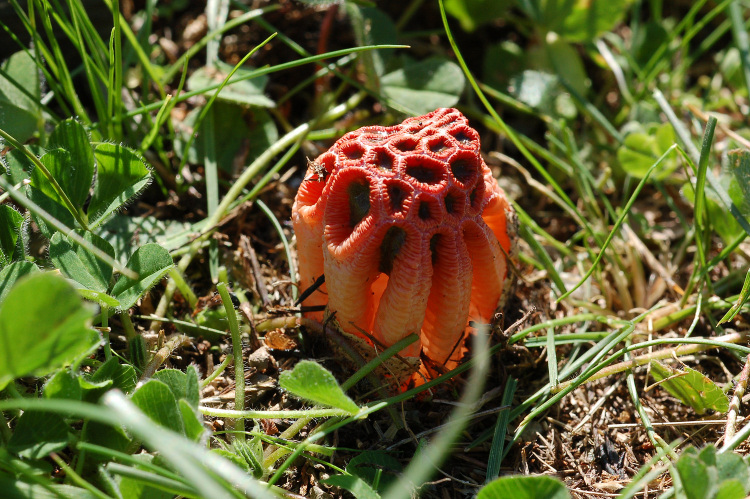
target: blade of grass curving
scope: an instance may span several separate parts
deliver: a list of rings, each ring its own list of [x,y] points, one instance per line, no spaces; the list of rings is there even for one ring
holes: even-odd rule
[[[503,132],[523,155],[553,188],[558,195],[571,207],[575,209],[575,204],[554,179],[531,153],[519,138],[515,132],[503,121],[489,102],[466,64],[449,27],[447,16],[444,6],[443,0],[439,0],[440,11],[445,33],[456,57],[458,63],[462,69],[467,79],[487,111]],[[596,237],[593,230],[589,227],[586,221],[582,220],[584,225],[592,236]]]
[[[750,96],[750,40],[746,29],[741,5],[739,1],[735,0],[729,4],[729,17],[731,21],[733,38],[736,46],[740,52],[743,78]]]
[[[21,152],[39,169],[49,182],[52,187],[63,202],[81,228],[88,230],[88,226],[85,220],[81,217],[81,213],[73,204],[57,181],[46,167],[36,156],[13,137],[0,128],[0,137],[13,147]]]
[[[646,433],[649,440],[654,448],[660,448],[664,451],[668,451],[670,447],[661,445],[664,441],[660,438],[658,438],[651,423],[650,419],[643,406],[635,383],[635,378],[632,369],[628,369],[626,377],[626,384],[632,401],[641,420],[641,424]],[[626,353],[625,358],[626,361],[630,360],[630,355]],[[629,339],[625,344],[630,345]],[[671,456],[676,458],[676,455]]]
[[[95,487],[89,482],[84,479],[61,458],[55,453],[50,454],[51,458],[65,474],[69,481],[87,491],[95,497],[102,499],[112,499],[107,495]]]
[[[498,477],[504,453],[505,445],[505,439],[509,422],[510,410],[506,409],[500,411],[494,430],[494,434],[488,458],[485,482],[489,482]],[[501,407],[510,407],[514,396],[518,381],[517,379],[511,377],[507,379],[501,401]]]
[[[154,423],[118,390],[111,390],[102,397],[102,406],[80,401],[57,399],[19,398],[0,400],[0,411],[15,410],[33,410],[57,413],[65,416],[86,419],[108,425],[119,425],[124,427],[133,435],[152,449],[160,453],[165,460],[184,477],[186,483],[198,490],[203,497],[221,498],[230,497],[249,497],[267,499],[274,498],[266,487],[253,479],[232,463],[211,452],[206,448]],[[229,483],[233,483],[238,490],[234,490]],[[228,482],[223,484],[217,477]]]
[[[208,33],[193,45],[174,62],[166,70],[162,76],[161,81],[164,84],[170,82],[181,68],[195,55],[203,49],[210,41],[228,31],[243,24],[248,21],[259,17],[264,14],[280,9],[281,5],[270,5],[266,7],[250,10],[235,18],[228,21],[218,28]]]
[[[107,117],[112,126],[113,132],[109,137],[118,141],[122,136],[122,114],[123,110],[122,99],[123,78],[122,73],[123,69],[122,62],[122,50],[119,0],[111,0],[112,5],[113,25],[112,36],[114,43],[111,49],[110,58],[112,80],[109,92],[111,105],[110,112]]]
[[[219,456],[210,452],[206,448],[153,423],[122,394],[114,390],[106,393],[102,399],[103,404],[117,413],[117,420],[122,422],[136,437],[158,452],[198,490],[202,497],[221,498],[243,496],[257,498],[269,498],[273,497],[266,487],[253,479],[242,470]],[[222,479],[217,481],[216,476]]]
[[[68,4],[71,14],[74,29],[75,43],[81,57],[85,69],[84,73],[88,81],[89,87],[96,111],[100,119],[106,116],[105,111],[106,107],[104,101],[101,90],[101,84],[106,83],[101,80],[97,81],[95,78],[94,64],[84,41],[81,29],[78,13],[74,5],[76,2],[69,0]]]
[[[403,45],[373,45],[375,46],[356,47],[328,52],[277,65],[248,72],[228,82],[229,85],[268,74],[331,58],[337,57],[368,50],[387,49],[409,48],[409,46]],[[185,101],[197,95],[201,95],[218,88],[223,84],[223,82],[186,92],[174,99],[177,103]],[[163,104],[163,99],[133,110],[123,115],[124,118],[129,118],[153,111],[158,110]]]
[[[212,217],[219,203],[219,178],[215,131],[215,110],[208,107],[214,102],[213,97],[204,108],[196,121],[194,129],[188,141],[181,163],[186,163],[188,155],[188,150],[194,137],[198,135],[198,126],[202,125],[202,119],[205,119],[205,125],[201,134],[204,154],[203,159],[205,175],[206,203],[208,217]],[[212,237],[209,241],[208,253],[209,273],[212,282],[217,282],[219,277],[219,257],[218,240]],[[178,167],[178,171],[182,171],[182,164]]]
[[[343,383],[341,384],[341,388],[345,391],[352,387],[380,365],[386,360],[392,357],[405,348],[419,339],[419,338],[416,334],[412,333],[386,349],[358,370]]]
[[[337,62],[329,64],[322,68],[323,74],[331,72],[343,81],[361,91],[364,91],[381,102],[403,114],[414,114],[396,102],[369,86],[362,83],[339,70],[337,65],[343,64],[342,60]],[[313,55],[291,39],[283,34],[264,19],[260,17],[256,22],[269,32],[278,32],[280,40],[301,56],[307,58]],[[351,56],[356,56],[356,53],[352,53]],[[385,48],[385,46],[380,47]]]
[[[632,478],[629,484],[620,492],[619,499],[631,499],[636,496],[639,492],[653,480],[669,469],[666,467],[655,467],[656,464],[664,459],[670,451],[674,451],[682,442],[678,440],[669,445],[668,450],[657,448],[654,456],[640,468]]]
[[[165,93],[164,88],[148,56],[138,42],[137,38],[130,27],[126,19],[122,16],[118,16],[119,22],[119,30],[124,34],[137,56],[139,61],[151,80],[153,81],[157,88],[163,100]],[[113,0],[103,0],[110,11],[113,11]],[[128,113],[120,116],[121,119],[130,117]],[[161,101],[157,107],[161,106]]]
[[[706,224],[709,222],[705,212],[705,206],[706,202],[705,191],[706,178],[710,156],[714,132],[718,120],[712,116],[709,119],[705,129],[698,165],[698,169],[695,188],[694,222],[696,231],[696,245],[701,269],[705,269],[707,262],[706,257],[708,240],[708,236],[710,229]]]
[[[80,100],[73,83],[71,74],[65,61],[65,58],[55,36],[51,21],[52,17],[49,12],[49,4],[40,0],[33,0],[29,5],[29,11],[34,13],[33,4],[41,13],[39,20],[43,27],[51,49],[51,54],[55,61],[57,70],[56,75],[57,79],[61,84],[64,90],[64,94],[71,104],[78,118],[85,124],[90,126],[92,122]]]
[[[652,95],[672,126],[681,142],[683,143],[693,163],[693,167],[700,162],[700,153],[692,140],[689,132],[685,126],[678,118],[661,92],[657,88]],[[711,187],[715,192],[724,206],[733,216],[746,233],[750,236],[750,224],[731,199],[729,195],[719,182],[711,170],[707,169],[706,174],[706,178]]]
[[[203,121],[206,117],[214,102],[223,88],[228,84],[235,73],[247,60],[261,48],[271,41],[276,35],[272,34],[249,52],[239,61],[216,88],[216,90],[202,109],[193,126],[193,131],[185,145],[183,154],[183,158],[177,170],[181,171],[188,157],[188,152],[200,128]],[[208,88],[203,90],[208,90]]]
[[[583,284],[593,273],[604,255],[605,250],[628,216],[632,207],[645,184],[653,171],[676,149],[676,145],[672,145],[649,169],[636,187],[626,205],[622,208],[621,213],[612,229],[600,249],[599,253],[587,272],[575,286],[559,297],[556,301],[558,303],[569,296]]]
[[[274,410],[265,411],[261,410],[237,410],[221,409],[204,406],[199,406],[199,411],[206,416],[233,419],[239,421],[247,419],[306,419],[310,420],[316,418],[351,416],[352,412],[343,409],[329,408],[324,409]],[[361,411],[355,417],[362,417],[365,413]],[[231,430],[237,435],[238,430]]]
[[[44,75],[45,81],[50,88],[51,94],[58,95],[63,95],[64,93],[54,78],[46,64],[42,64],[34,54],[23,44],[14,32],[0,20],[0,26],[19,48],[19,49],[27,54],[34,62],[40,72]],[[61,120],[60,116],[49,108],[48,104],[43,98],[39,103],[55,124]],[[59,100],[60,111],[65,115],[69,116],[73,114],[67,103],[63,100]],[[34,53],[41,53],[44,60],[49,60],[43,55],[46,53],[45,48],[34,44]],[[26,18],[22,18],[24,25],[28,30]],[[14,81],[14,87],[21,88]],[[15,7],[15,3],[11,1],[11,5]],[[28,95],[28,91],[24,89],[24,93]],[[13,80],[6,77],[9,81],[13,82]],[[3,71],[3,76],[6,76]]]
[[[166,492],[176,496],[186,497],[198,499],[202,497],[196,489],[179,481],[167,478],[157,475],[152,472],[142,470],[135,467],[141,465],[140,463],[128,466],[117,463],[111,462],[106,465],[107,472],[120,476],[126,477],[138,482]]]
[[[72,241],[81,246],[98,258],[109,265],[122,274],[133,279],[138,279],[138,274],[127,268],[107,254],[74,232],[71,228],[67,227],[32,201],[15,189],[5,180],[4,176],[0,175],[0,188],[4,189],[15,202],[32,212],[41,218],[47,223],[66,236]]]
[[[138,459],[132,455],[111,448],[98,445],[87,442],[80,441],[75,444],[76,449],[98,455],[112,460],[116,459],[118,461],[150,470],[153,473],[169,479],[183,483],[184,487],[188,484],[182,477],[163,467],[156,465],[151,462]]]
[[[293,301],[297,300],[298,287],[296,286],[297,282],[296,276],[297,270],[294,266],[293,260],[291,254],[291,248],[279,222],[272,210],[269,209],[267,205],[258,199],[255,202],[271,222],[274,228],[277,232],[284,248],[289,268],[290,280],[292,284],[292,295]]]
[[[413,484],[422,484],[432,475],[449,453],[450,447],[469,421],[471,415],[475,410],[484,388],[487,374],[489,370],[489,355],[486,346],[488,326],[480,324],[472,341],[473,365],[471,372],[463,393],[456,408],[452,412],[444,430],[440,431],[431,441],[428,445],[419,452],[419,457],[412,460],[404,471],[383,494],[383,498],[390,499],[411,498]]]
[[[245,388],[244,365],[242,349],[242,344],[237,317],[237,313],[228,292],[226,283],[221,282],[217,284],[217,290],[221,297],[227,316],[232,342],[232,347],[235,369],[235,408],[240,411],[244,410],[245,402]],[[245,438],[245,423],[244,418],[237,418],[234,423],[234,439],[244,442]]]
[[[144,153],[158,136],[160,128],[170,117],[170,113],[178,101],[173,100],[174,96],[180,96],[183,90],[187,75],[187,61],[186,59],[177,89],[171,94],[166,96],[161,107],[159,109],[154,123],[149,133],[143,140],[141,144],[140,151]]]
[[[600,360],[616,345],[631,335],[635,328],[635,323],[631,323],[613,332],[609,338],[601,342],[601,346],[592,358],[589,366],[579,376],[566,386],[539,405],[524,418],[517,428],[514,437],[514,441],[518,438],[528,424],[535,418],[557,403],[564,397],[586,381],[596,372]]]

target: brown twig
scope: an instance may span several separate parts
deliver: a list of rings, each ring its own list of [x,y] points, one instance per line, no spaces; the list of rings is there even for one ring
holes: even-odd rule
[[[172,335],[156,353],[146,367],[145,367],[142,375],[140,381],[148,380],[156,371],[171,355],[174,350],[189,342],[190,338],[186,335],[181,333],[177,333]]]
[[[268,308],[272,304],[264,284],[260,267],[257,257],[257,255],[253,248],[249,238],[243,234],[240,238],[239,246],[243,251],[250,262],[253,276],[258,293],[264,308]]]

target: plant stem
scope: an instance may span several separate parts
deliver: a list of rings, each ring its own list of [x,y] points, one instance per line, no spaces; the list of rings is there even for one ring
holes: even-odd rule
[[[220,295],[225,308],[231,334],[235,371],[235,412],[244,410],[245,402],[245,387],[244,368],[242,344],[236,312],[229,294],[226,283],[222,282],[217,285],[217,289]],[[244,417],[241,417],[234,422],[234,439],[245,442],[245,424]]]

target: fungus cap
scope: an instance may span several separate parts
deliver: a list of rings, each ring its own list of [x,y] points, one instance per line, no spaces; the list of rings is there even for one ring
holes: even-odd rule
[[[386,346],[416,332],[421,340],[400,353],[404,356],[418,357],[421,352],[438,365],[456,362],[461,351],[458,346],[470,320],[486,323],[505,299],[510,282],[509,259],[515,248],[516,218],[513,210],[480,154],[479,135],[456,109],[439,109],[424,116],[411,118],[393,127],[370,126],[346,134],[311,164],[295,199],[292,218],[298,246],[301,289],[311,286],[324,273],[326,282],[303,302],[303,306],[327,305],[344,331],[362,338],[364,330]],[[322,319],[322,312],[312,312],[307,315]]]

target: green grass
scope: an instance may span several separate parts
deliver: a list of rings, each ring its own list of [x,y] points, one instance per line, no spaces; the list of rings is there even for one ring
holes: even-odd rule
[[[747,9],[737,0],[669,7],[658,1],[617,2],[591,16],[569,1],[518,1],[493,19],[479,0],[412,1],[408,7],[345,2],[331,19],[336,29],[319,34],[333,51],[306,36],[305,15],[319,24],[332,7],[293,5],[302,14],[297,22],[279,15],[277,5],[251,10],[238,1],[207,11],[148,2],[145,11],[126,19],[119,2],[103,2],[111,23],[100,27],[80,2],[10,2],[14,22],[0,20],[17,53],[0,67],[0,140],[5,174],[0,177],[0,442],[0,484],[28,498],[48,493],[87,497],[271,497],[300,492],[306,473],[335,495],[345,488],[357,497],[472,496],[570,497],[566,487],[582,487],[581,466],[600,480],[594,441],[574,446],[573,425],[600,436],[624,412],[637,426],[614,445],[638,460],[622,471],[622,497],[634,497],[649,486],[649,497],[745,497],[750,491],[750,467],[737,451],[750,436],[750,427],[706,429],[689,437],[653,422],[699,419],[706,410],[731,423],[747,409],[722,400],[745,389],[747,349],[748,254],[743,242],[750,233],[750,151],[744,150],[750,74]],[[274,306],[291,308],[298,295],[294,246],[288,222],[294,180],[304,173],[304,157],[313,158],[344,132],[371,124],[390,125],[436,106],[457,106],[481,133],[485,156],[514,200],[521,223],[516,295],[506,312],[505,327],[478,327],[470,360],[414,389],[391,393],[379,367],[415,338],[409,337],[369,363],[333,336],[352,357],[344,369],[320,351],[321,334],[333,327],[289,314],[249,322],[245,314],[262,316],[266,311],[252,289],[253,278],[272,285]],[[258,337],[278,327],[292,334],[302,325],[302,354],[318,363],[279,360],[285,371],[266,368],[286,395],[246,407],[257,372],[245,365]],[[208,31],[170,58],[157,42],[182,15],[189,21],[204,13]],[[232,255],[243,232],[256,244],[265,274],[253,276]],[[564,456],[545,454],[552,419],[567,428],[557,437]],[[233,389],[234,410],[208,391],[220,386]],[[673,376],[654,387],[654,361]],[[213,372],[200,373],[190,362],[206,367],[206,354],[218,360]],[[521,480],[506,476],[525,472],[557,475]],[[537,453],[531,468],[518,462],[528,449]],[[398,79],[399,69],[435,77]],[[199,335],[212,340],[197,357]],[[278,420],[278,434],[265,430],[269,420]],[[610,387],[599,406],[589,400]],[[340,385],[323,365],[344,376]],[[672,362],[676,358],[705,377]],[[203,305],[216,292],[215,307]]]

